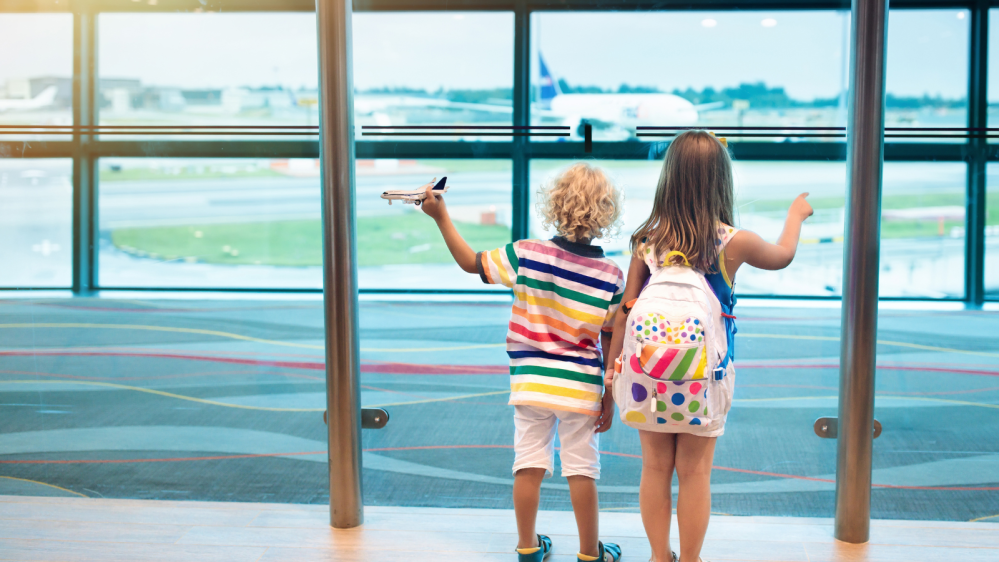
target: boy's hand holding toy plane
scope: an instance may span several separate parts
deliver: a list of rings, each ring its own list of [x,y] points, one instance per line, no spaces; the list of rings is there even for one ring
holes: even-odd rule
[[[441,195],[448,191],[449,187],[445,185],[447,178],[445,175],[439,182],[435,178],[427,184],[416,189],[410,190],[391,190],[383,192],[380,198],[388,200],[391,206],[393,200],[400,200],[407,204],[411,204],[420,205],[427,196],[428,192],[428,188],[435,194]]]

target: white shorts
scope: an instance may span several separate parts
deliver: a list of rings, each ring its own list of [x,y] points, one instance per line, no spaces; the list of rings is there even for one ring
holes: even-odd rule
[[[541,407],[518,405],[515,409],[514,419],[515,427],[515,461],[513,467],[513,474],[524,468],[545,468],[547,477],[552,476],[554,465],[554,443],[557,428],[560,445],[560,456],[563,477],[581,475],[596,479],[600,477],[599,447],[599,436],[595,431],[596,417],[580,413],[555,410]]]

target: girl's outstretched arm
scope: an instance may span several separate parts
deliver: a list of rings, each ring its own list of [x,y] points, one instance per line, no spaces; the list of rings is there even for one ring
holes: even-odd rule
[[[628,276],[622,298],[622,306],[618,310],[614,320],[614,329],[609,347],[605,353],[605,385],[610,385],[614,371],[614,360],[621,354],[623,347],[623,342],[627,325],[627,314],[624,310],[624,304],[637,298],[650,274],[649,268],[642,259],[633,256],[629,267]]]
[[[803,193],[794,200],[789,210],[783,230],[776,244],[769,243],[753,232],[742,230],[735,235],[725,250],[725,269],[729,276],[733,278],[739,266],[745,263],[757,268],[767,270],[779,270],[789,266],[795,255],[800,235],[801,225],[804,220],[813,214],[813,210],[806,199],[809,193]]]
[[[423,212],[435,220],[444,238],[446,244],[456,263],[466,272],[474,274],[478,273],[476,265],[476,253],[459,234],[450,218],[442,195],[432,193],[432,188],[428,186],[426,192],[427,196],[422,203]]]

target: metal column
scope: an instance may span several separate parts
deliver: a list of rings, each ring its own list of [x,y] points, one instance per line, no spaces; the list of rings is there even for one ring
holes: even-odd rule
[[[987,139],[972,137],[969,142],[969,155],[967,185],[965,253],[965,299],[970,305],[981,306],[984,301],[985,244],[986,200],[987,181],[986,172],[988,144]],[[975,134],[984,135],[988,123],[987,109],[988,33],[989,0],[978,0],[971,10],[970,36],[969,109],[969,128],[978,129]]]
[[[361,486],[361,416],[359,382],[359,360],[355,224],[354,139],[353,110],[351,0],[317,0],[320,97],[320,143],[322,190],[324,305],[328,425],[330,512],[331,526],[338,528],[356,527],[364,521]]]
[[[530,126],[530,13],[525,0],[519,0],[515,5],[514,54],[513,107],[513,125],[519,127]],[[512,144],[512,237],[514,241],[529,238],[530,196],[528,146],[529,136],[514,136]]]
[[[877,319],[884,112],[885,45],[887,30],[887,0],[852,0],[852,49],[849,108],[847,160],[848,175],[847,214],[844,251],[844,267],[836,493],[835,534],[837,539],[852,543],[863,543],[869,541],[872,461],[875,364]]]
[[[72,150],[73,165],[72,170],[73,195],[72,228],[73,235],[72,290],[77,294],[86,293],[95,288],[96,282],[96,191],[97,176],[96,159],[92,152],[94,136],[88,128],[97,125],[97,112],[96,15],[88,10],[74,12],[74,53],[72,95],[73,122],[76,128],[73,133]]]

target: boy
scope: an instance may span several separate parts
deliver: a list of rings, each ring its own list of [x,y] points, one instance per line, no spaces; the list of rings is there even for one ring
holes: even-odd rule
[[[552,552],[552,542],[547,536],[536,534],[535,527],[542,480],[551,475],[554,467],[554,438],[558,431],[563,476],[567,478],[580,539],[579,562],[617,562],[622,554],[619,546],[598,541],[598,497],[595,482],[600,473],[598,434],[610,429],[614,406],[610,393],[603,393],[601,353],[609,346],[614,314],[619,307],[624,283],[622,272],[591,240],[606,235],[615,226],[621,210],[619,193],[599,169],[577,163],[539,192],[545,227],[554,227],[559,235],[549,241],[522,240],[488,252],[474,252],[453,227],[442,196],[428,192],[421,208],[435,220],[455,261],[465,272],[478,274],[485,283],[500,283],[513,289],[514,300],[506,345],[511,363],[511,393],[509,403],[515,406],[514,502],[519,538],[517,550],[520,562],[540,562]]]

